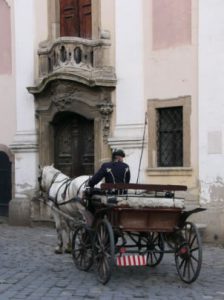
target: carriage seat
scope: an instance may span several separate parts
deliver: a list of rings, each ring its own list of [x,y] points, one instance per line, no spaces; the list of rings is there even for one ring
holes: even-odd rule
[[[129,195],[128,197],[117,197],[118,206],[127,206],[135,208],[141,208],[145,207],[154,208],[162,208],[160,207],[169,208],[184,208],[184,200],[183,198],[159,197],[149,197],[148,195],[144,195],[140,196],[141,197]]]
[[[153,185],[117,184],[114,185],[110,184],[102,184],[101,189],[97,188],[87,188],[86,192],[86,196],[89,201],[93,206],[102,204],[111,206],[109,205],[127,206],[135,208],[152,207],[157,208],[161,207],[172,208],[184,208],[184,198],[176,197],[173,191],[176,190],[183,191],[181,190],[186,190],[185,186],[171,186]],[[136,188],[140,189],[147,188],[145,192],[143,192],[139,195],[135,193]],[[129,192],[127,194],[127,187],[135,188],[132,190],[128,190]],[[120,191],[126,191],[121,193]]]
[[[118,206],[127,206],[135,208],[148,207],[165,207],[169,208],[173,207],[180,208],[184,208],[184,198],[182,194],[177,197],[176,192],[182,193],[187,190],[187,186],[177,185],[171,185],[149,184],[137,184],[131,183],[127,184],[123,183],[119,184],[103,183],[101,185],[101,189],[107,192],[112,190],[125,191],[124,195],[117,194],[116,199]]]

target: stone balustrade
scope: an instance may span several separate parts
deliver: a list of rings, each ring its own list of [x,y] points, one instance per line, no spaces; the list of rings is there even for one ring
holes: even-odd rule
[[[96,40],[89,40],[76,37],[62,37],[57,39],[53,43],[46,42],[41,44],[38,51],[39,59],[39,74],[40,78],[42,78],[62,69],[68,69],[75,72],[79,69],[88,70],[95,70],[109,67],[109,50],[110,44],[109,40],[104,39]]]

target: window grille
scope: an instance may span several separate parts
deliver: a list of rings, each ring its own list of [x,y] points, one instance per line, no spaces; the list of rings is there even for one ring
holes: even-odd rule
[[[157,109],[157,163],[158,167],[168,167],[183,166],[183,107],[171,107],[167,108],[161,108]]]

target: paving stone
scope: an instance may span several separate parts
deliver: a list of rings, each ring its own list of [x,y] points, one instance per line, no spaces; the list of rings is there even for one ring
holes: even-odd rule
[[[13,227],[6,224],[0,224],[0,300],[13,300],[17,299],[36,300],[68,300],[72,299],[79,300],[88,300],[92,299],[103,300],[134,300],[139,299],[162,300],[224,300],[224,248],[221,246],[216,246],[208,244],[203,244],[203,262],[201,271],[197,280],[191,284],[186,284],[181,281],[177,273],[175,264],[174,255],[165,254],[160,264],[156,268],[142,267],[114,268],[112,274],[110,281],[105,285],[100,284],[97,280],[94,268],[92,268],[87,272],[78,271],[75,266],[71,256],[66,254],[60,255],[54,254],[54,248],[56,244],[56,233],[53,228],[41,227]]]

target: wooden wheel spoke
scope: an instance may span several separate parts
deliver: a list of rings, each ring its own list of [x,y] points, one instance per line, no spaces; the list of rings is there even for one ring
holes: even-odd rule
[[[193,272],[194,274],[195,272],[195,270],[194,265],[191,259],[189,260],[191,268]]]
[[[180,262],[179,269],[181,270],[183,265],[185,261],[185,259],[181,259],[180,257],[181,261],[181,264]]]
[[[196,239],[196,235],[195,234],[190,244],[189,242],[190,245],[190,249],[194,243]]]
[[[190,251],[191,253],[199,250],[199,247],[195,247],[197,248],[190,249]]]
[[[152,253],[155,260],[156,262],[157,260],[157,256],[155,252],[153,251]]]
[[[186,274],[187,265],[187,261],[185,258],[184,260],[184,264],[183,275],[185,278]]]
[[[155,236],[156,237],[152,238],[152,241],[155,245],[157,240],[158,244],[159,242],[159,235],[155,235]]]
[[[189,234],[188,239],[190,245],[191,240],[192,230],[192,225],[191,228],[189,230]]]
[[[190,256],[194,261],[198,263],[199,262],[198,258],[195,257],[195,256],[191,254],[191,256]]]
[[[189,259],[188,261],[187,259],[187,265],[188,275],[188,279],[192,278],[191,277],[190,263]]]

